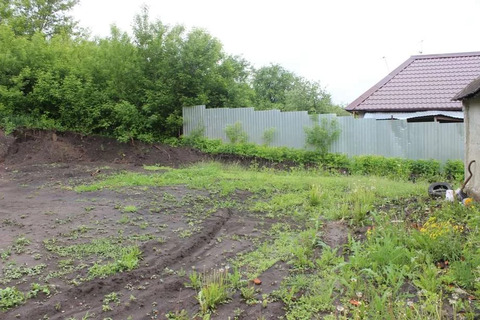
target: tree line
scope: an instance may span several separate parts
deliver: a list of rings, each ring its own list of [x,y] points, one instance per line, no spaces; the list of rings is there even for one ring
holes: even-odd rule
[[[345,113],[342,108],[333,104],[330,95],[321,87],[320,83],[302,78],[278,65],[274,64],[256,69],[245,59],[225,53],[220,41],[202,29],[187,30],[181,25],[170,26],[149,18],[148,9],[144,7],[136,17],[130,34],[112,25],[109,37],[92,38],[68,13],[80,0],[0,0],[0,125],[9,132],[19,127],[27,127],[75,131],[85,134],[97,134],[113,136],[122,141],[133,139],[155,141],[180,134],[182,124],[181,111],[183,106],[204,105],[211,108],[228,107],[253,107],[257,109],[304,110],[314,113]]]

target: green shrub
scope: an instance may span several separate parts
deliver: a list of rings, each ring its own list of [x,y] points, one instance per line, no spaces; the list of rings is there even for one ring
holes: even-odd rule
[[[412,175],[415,176],[421,176],[427,178],[432,178],[439,175],[441,170],[441,166],[439,161],[435,160],[410,160],[410,170]]]
[[[200,126],[192,130],[188,136],[184,136],[184,142],[188,145],[192,145],[196,143],[197,141],[201,141],[204,137],[205,132],[205,128],[204,126]]]
[[[321,154],[326,154],[333,142],[339,138],[341,132],[339,126],[338,121],[335,119],[329,120],[323,117],[320,124],[316,123],[313,127],[309,128],[308,127],[304,128],[306,135],[306,141],[307,145],[312,146],[315,150]]]
[[[274,140],[276,129],[277,128],[273,127],[265,130],[262,137],[264,144],[264,145],[268,146],[272,144],[273,140]]]
[[[447,178],[448,180],[457,181],[463,181],[464,179],[464,162],[461,160],[447,160],[444,169],[444,174]]]
[[[241,143],[245,143],[249,140],[248,139],[247,133],[243,130],[241,122],[236,122],[235,124],[231,125],[227,125],[225,129],[225,134],[226,132],[227,137],[232,144]]]
[[[458,177],[463,170],[463,163],[459,160],[452,160],[448,161],[443,169],[439,161],[435,160],[414,160],[398,158],[391,158],[375,155],[365,155],[349,157],[344,154],[327,153],[322,154],[317,151],[290,148],[286,147],[271,147],[264,145],[257,145],[253,143],[239,143],[237,137],[241,134],[241,130],[234,129],[233,141],[237,143],[226,144],[217,139],[209,139],[202,137],[197,137],[193,139],[185,137],[167,142],[171,145],[188,145],[210,154],[234,154],[245,157],[258,158],[276,163],[287,162],[293,162],[300,165],[317,165],[324,169],[334,172],[339,172],[363,175],[370,175],[385,176],[397,179],[407,179],[418,178],[430,181],[443,179],[452,180],[452,177]]]

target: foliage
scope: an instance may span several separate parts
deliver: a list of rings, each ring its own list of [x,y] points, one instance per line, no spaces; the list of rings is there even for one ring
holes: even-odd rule
[[[265,130],[262,136],[263,141],[265,146],[267,146],[271,145],[274,140],[275,136],[276,128],[274,127],[272,127]]]
[[[245,143],[249,140],[248,139],[247,133],[243,130],[242,125],[240,122],[236,122],[235,124],[226,126],[225,131],[227,137],[232,144],[241,143]]]
[[[256,95],[255,105],[257,109],[263,110],[272,109],[278,109],[284,111],[307,111],[310,113],[335,113],[338,115],[347,115],[348,113],[342,107],[334,105],[329,94],[322,88],[319,82],[314,81],[310,81],[296,75],[277,64],[271,64],[271,65],[260,68],[254,72],[253,85]]]
[[[200,289],[197,294],[197,299],[199,303],[202,314],[206,314],[213,310],[220,304],[225,302],[229,297],[229,289],[227,281],[227,272],[224,268],[220,270],[215,270],[210,274],[204,273],[201,278],[202,278],[202,284]]]
[[[164,138],[181,135],[182,125],[182,107],[202,104],[212,108],[225,107],[245,107],[256,105],[261,109],[302,110],[323,113],[329,112],[344,113],[343,108],[333,105],[330,95],[316,82],[304,79],[278,65],[253,70],[249,62],[240,57],[230,55],[224,52],[222,43],[204,30],[194,28],[188,31],[181,25],[168,26],[157,20],[151,21],[147,7],[143,7],[134,19],[132,32],[125,32],[112,25],[109,37],[90,39],[67,13],[78,4],[79,0],[12,0],[0,3],[0,99],[0,126],[10,133],[19,128],[40,128],[112,136],[124,142],[138,139],[149,142],[158,141]]]
[[[257,145],[250,143],[224,144],[221,140],[212,140],[204,138],[193,139],[184,138],[173,141],[173,145],[188,145],[210,154],[235,154],[244,157],[250,157],[253,159],[262,159],[269,162],[278,163],[288,163],[292,162],[301,165],[316,165],[327,170],[334,172],[341,172],[353,174],[385,176],[397,179],[424,179],[430,181],[445,179],[451,181],[452,171],[458,176],[463,170],[463,164],[461,160],[453,161],[449,161],[442,167],[439,161],[435,160],[414,160],[398,158],[389,158],[381,156],[371,155],[354,156],[350,158],[343,154],[337,154],[331,153],[321,154],[314,151],[297,149],[285,147],[271,147],[263,145]],[[452,169],[452,163],[455,163],[455,169]]]
[[[343,176],[327,174],[320,169],[291,167],[287,171],[255,167],[247,169],[234,165],[222,165],[218,163],[201,163],[189,167],[157,171],[120,173],[100,177],[94,182],[97,187],[154,186],[177,186],[202,190],[212,195],[222,195],[230,198],[238,192],[248,191],[251,195],[244,203],[243,210],[270,223],[265,231],[266,237],[253,239],[251,250],[244,251],[227,261],[233,266],[231,274],[226,269],[190,273],[188,286],[195,288],[200,306],[200,316],[209,316],[218,305],[227,301],[231,295],[242,298],[248,303],[258,303],[258,292],[243,279],[264,278],[267,270],[285,274],[274,292],[262,298],[265,305],[279,299],[284,305],[286,319],[308,319],[325,315],[335,316],[329,318],[376,319],[438,319],[446,316],[474,318],[478,312],[478,302],[472,299],[480,294],[478,282],[480,266],[479,236],[480,222],[478,207],[430,200],[426,192],[428,183],[417,178],[414,184],[405,180],[413,162],[396,159],[383,162],[380,158],[364,159],[357,169],[362,175]],[[385,177],[388,166],[406,166],[404,170],[391,170],[403,175],[394,179]],[[330,245],[333,232],[348,239],[346,243]],[[246,150],[253,153],[251,146],[237,145],[229,150]],[[211,147],[220,148],[220,143],[202,142]],[[380,176],[374,176],[376,164]],[[419,168],[429,162],[420,162]],[[199,209],[200,200],[194,203]],[[425,175],[431,170],[425,167]]]
[[[59,21],[50,20],[52,27],[47,30],[18,31],[12,19],[2,19],[0,26],[0,85],[0,125],[10,132],[17,128],[26,127],[70,130],[86,134],[97,134],[113,136],[122,141],[137,139],[149,142],[169,136],[180,136],[182,124],[181,110],[183,106],[205,104],[209,107],[234,107],[252,105],[253,91],[247,81],[250,74],[249,64],[241,58],[230,56],[223,51],[221,43],[205,31],[197,29],[188,32],[181,26],[167,26],[158,21],[151,22],[146,8],[135,18],[132,36],[113,26],[109,37],[91,40],[86,37],[54,30],[67,28]],[[44,2],[19,0],[13,3],[9,15],[24,10],[23,5],[42,6]],[[55,9],[57,5],[67,11],[77,0],[56,0],[48,2]],[[73,23],[60,12],[50,18]]]
[[[340,135],[341,131],[340,132],[338,121],[335,119],[329,120],[323,117],[320,124],[316,123],[311,128],[305,127],[306,143],[311,146],[315,148],[316,151],[323,155],[327,153],[332,143],[336,141]]]
[[[24,294],[15,287],[7,287],[3,289],[0,289],[0,309],[2,310],[6,310],[13,307],[18,305],[24,302],[25,298]]]
[[[0,9],[0,22],[6,23],[12,26],[17,35],[27,35],[31,36],[36,33],[41,33],[49,37],[55,34],[59,34],[64,33],[71,34],[75,32],[77,23],[72,17],[67,15],[67,12],[72,10],[79,2],[79,0],[51,0],[47,1],[37,0],[12,0],[5,3]]]
[[[444,169],[444,173],[447,178],[452,181],[463,182],[464,178],[464,165],[463,161],[459,160],[447,160]]]

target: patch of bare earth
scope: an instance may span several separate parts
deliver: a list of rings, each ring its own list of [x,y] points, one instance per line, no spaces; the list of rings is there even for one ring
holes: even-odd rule
[[[262,240],[265,236],[264,232],[274,221],[267,221],[237,208],[211,210],[213,205],[206,200],[212,197],[206,191],[189,189],[182,186],[168,187],[134,188],[78,193],[72,190],[71,185],[95,181],[100,173],[108,174],[122,170],[143,171],[142,164],[177,166],[210,159],[191,148],[173,148],[161,145],[123,144],[102,137],[86,137],[74,134],[30,131],[10,138],[0,134],[0,229],[1,239],[0,252],[12,251],[0,261],[0,270],[11,268],[28,269],[41,268],[38,274],[28,273],[13,277],[1,284],[0,288],[15,286],[23,292],[29,292],[31,283],[48,284],[53,288],[50,297],[42,293],[7,311],[0,311],[0,319],[80,319],[88,313],[92,319],[128,319],[165,319],[166,312],[186,310],[191,317],[199,311],[195,290],[186,286],[191,269],[206,270],[224,267],[228,260],[239,253],[254,249],[253,239]],[[83,243],[102,238],[117,239],[134,238],[140,236],[150,236],[138,241],[143,257],[136,269],[100,279],[86,280],[88,267],[59,275],[64,258],[46,249],[45,240],[64,246]],[[281,302],[269,303],[267,308],[258,305],[248,307],[237,294],[230,303],[219,306],[212,318],[225,319],[233,317],[235,309],[246,309],[238,319],[253,319],[262,315],[269,320],[285,314]],[[285,265],[276,265],[262,275],[263,282],[257,296],[276,290],[287,271]],[[192,226],[191,221],[197,199],[205,202],[204,206],[212,212]],[[111,310],[103,310],[104,296],[113,292],[117,293],[120,299],[119,303],[110,303]],[[11,250],[18,237],[26,238],[30,242],[20,251]],[[73,262],[92,266],[95,257]],[[250,195],[239,192],[235,197],[241,200]],[[127,212],[122,208],[136,206],[135,212]]]

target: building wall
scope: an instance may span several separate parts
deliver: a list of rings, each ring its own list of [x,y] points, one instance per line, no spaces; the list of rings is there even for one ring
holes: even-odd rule
[[[470,99],[464,101],[465,125],[465,177],[469,178],[468,167],[469,163],[473,160],[475,160],[471,167],[473,175],[471,179],[466,186],[465,191],[466,189],[468,195],[473,197],[478,201],[480,201],[480,96]]]

